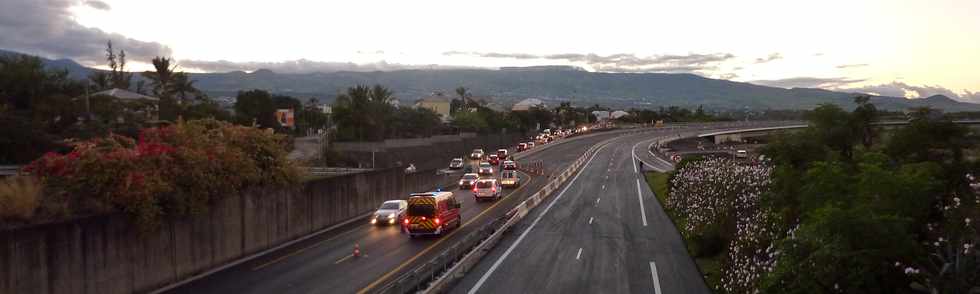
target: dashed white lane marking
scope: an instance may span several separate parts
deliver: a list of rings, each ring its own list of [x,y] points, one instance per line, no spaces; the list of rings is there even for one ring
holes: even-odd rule
[[[582,248],[579,248],[578,252],[576,256],[576,260],[579,260],[582,252]]]
[[[593,160],[607,145],[604,145],[595,152],[585,164],[568,183],[562,191],[551,201],[531,224],[497,260],[491,266],[488,270],[467,293],[470,294],[475,294],[491,275],[509,255],[522,241],[527,235],[536,225],[550,210],[554,205],[575,182],[580,175],[587,169]]]
[[[605,190],[605,186],[604,183],[601,187],[602,190]]]
[[[647,219],[645,213],[644,205],[640,185],[639,179],[636,179],[637,189],[637,193],[639,201],[643,226],[647,226]]]
[[[661,289],[658,275],[657,268],[655,262],[652,261],[649,263],[650,265],[655,293],[657,294],[661,294]]]
[[[589,222],[590,226],[593,222],[593,217],[590,217]]]

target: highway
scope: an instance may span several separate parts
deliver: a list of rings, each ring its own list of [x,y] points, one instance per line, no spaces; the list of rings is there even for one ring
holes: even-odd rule
[[[426,261],[444,250],[456,240],[497,218],[542,187],[547,182],[544,176],[520,174],[524,183],[521,187],[506,190],[504,199],[493,202],[475,202],[469,190],[452,190],[462,202],[463,226],[441,237],[411,239],[400,232],[398,226],[373,226],[365,219],[306,240],[261,257],[218,272],[169,290],[164,293],[340,293],[369,292],[388,281]],[[562,142],[529,156],[520,161],[543,161],[547,171],[561,171],[591,146],[601,141],[615,136],[615,134],[600,134],[595,136]],[[352,257],[355,243],[359,245],[362,257]]]
[[[646,147],[656,139],[668,136],[668,132],[656,132],[617,138],[599,150],[573,179],[520,223],[482,259],[480,263],[457,284],[451,293],[710,293],[693,261],[688,255],[681,237],[643,179],[635,157],[658,169],[670,168],[669,164],[655,160]],[[677,132],[669,132],[670,137]]]
[[[559,173],[592,146],[608,139],[617,138],[597,153],[577,177],[514,228],[452,292],[465,293],[474,290],[481,293],[542,292],[569,292],[660,293],[658,286],[666,293],[701,293],[708,292],[692,260],[688,256],[680,237],[639,174],[641,169],[671,170],[673,165],[649,153],[648,149],[657,139],[696,134],[717,128],[692,128],[652,130],[638,135],[606,133],[556,143],[548,148],[528,155],[521,162],[542,161],[547,172]],[[520,188],[506,190],[503,200],[476,203],[468,190],[453,190],[462,204],[463,226],[441,237],[410,239],[396,227],[373,226],[365,219],[337,228],[265,255],[167,290],[162,293],[368,293],[377,291],[401,275],[432,259],[469,234],[500,217],[546,184],[547,176],[520,174],[524,183]],[[352,257],[355,244],[359,245],[362,257]],[[643,164],[633,169],[638,157]]]

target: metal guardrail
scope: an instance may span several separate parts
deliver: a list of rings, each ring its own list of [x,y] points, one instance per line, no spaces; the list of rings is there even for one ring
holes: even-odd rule
[[[0,165],[0,176],[13,176],[19,174],[19,172],[22,166],[14,165]]]
[[[374,170],[369,168],[358,168],[336,167],[305,167],[309,175],[319,176],[338,175],[344,175],[348,174],[368,172]]]

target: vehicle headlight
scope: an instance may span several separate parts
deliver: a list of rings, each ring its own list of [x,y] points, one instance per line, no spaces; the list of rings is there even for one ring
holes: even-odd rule
[[[394,219],[395,217],[395,213],[390,213],[388,216],[389,219]]]
[[[372,224],[376,224],[377,222],[377,218],[372,218],[370,222]]]

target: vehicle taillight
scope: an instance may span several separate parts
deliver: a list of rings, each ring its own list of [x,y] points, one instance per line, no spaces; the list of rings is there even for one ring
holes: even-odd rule
[[[439,225],[440,224],[440,220],[439,218],[435,218],[434,221],[436,225]]]
[[[406,225],[410,224],[410,220],[406,218],[405,220],[404,218],[404,224]]]
[[[496,192],[496,187],[492,187],[492,192]]]
[[[472,190],[475,194],[478,190],[475,184]]]

